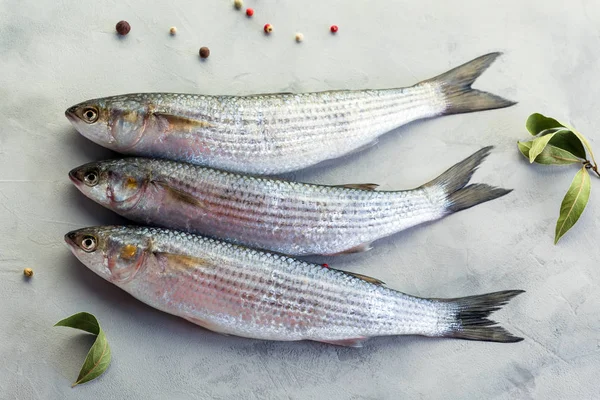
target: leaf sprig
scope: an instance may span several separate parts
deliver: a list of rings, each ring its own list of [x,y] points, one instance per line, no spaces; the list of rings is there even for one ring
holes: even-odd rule
[[[600,172],[589,142],[583,135],[567,125],[538,113],[534,113],[527,119],[526,128],[536,138],[530,141],[522,142],[517,142],[519,150],[531,163],[535,162],[540,164],[553,165],[560,165],[581,164],[581,168],[576,174],[562,202],[559,216],[556,226],[554,243],[556,244],[564,234],[574,226],[583,212],[589,200],[591,185],[590,170],[600,178]]]
[[[78,377],[72,387],[90,381],[100,376],[109,366],[111,359],[111,350],[104,332],[101,328],[98,321],[95,316],[86,312],[80,312],[58,322],[53,326],[64,326],[82,330],[98,336],[90,349],[83,364]]]

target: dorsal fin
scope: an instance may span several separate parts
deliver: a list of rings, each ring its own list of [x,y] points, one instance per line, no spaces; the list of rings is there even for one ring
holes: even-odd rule
[[[338,269],[327,267],[330,269],[341,272],[345,274],[349,275],[362,280],[369,283],[381,286],[386,284],[384,282],[376,278],[371,277],[366,275],[356,273]]]
[[[379,186],[378,184],[370,183],[365,183],[363,184],[349,184],[335,185],[335,186],[344,188],[353,189],[365,190],[374,191]]]

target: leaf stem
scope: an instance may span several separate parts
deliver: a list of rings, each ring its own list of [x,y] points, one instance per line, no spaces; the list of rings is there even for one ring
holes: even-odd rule
[[[600,179],[600,173],[598,169],[598,165],[588,160],[584,160],[583,164],[586,169],[591,169]]]

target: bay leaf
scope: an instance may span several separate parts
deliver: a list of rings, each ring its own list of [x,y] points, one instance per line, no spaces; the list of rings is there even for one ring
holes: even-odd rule
[[[565,165],[577,163],[582,163],[582,160],[567,151],[552,145],[553,144],[548,144],[540,154],[533,160],[537,163],[547,165]],[[533,141],[527,142],[517,142],[520,152],[527,158],[529,158],[529,154]]]
[[[589,199],[591,185],[589,173],[584,165],[576,174],[562,202],[559,217],[556,225],[555,236],[555,245],[559,241],[562,236],[575,225],[585,208]]]
[[[557,132],[548,143],[566,151],[579,158],[584,159],[586,158],[586,151],[584,147],[583,143],[577,135],[570,130],[566,131]]]
[[[78,329],[97,335],[95,342],[90,349],[82,366],[76,382],[71,386],[75,386],[92,380],[103,374],[110,364],[111,360],[111,350],[105,334],[95,316],[86,312],[82,312],[73,315],[58,322],[53,326],[63,326]]]
[[[554,133],[539,137],[533,140],[531,147],[529,151],[529,157],[530,163],[533,163],[538,155],[541,154],[549,142],[555,134]]]
[[[559,128],[564,127],[561,123],[554,119],[550,118],[538,113],[534,113],[529,116],[526,122],[526,127],[529,132],[534,136],[538,135],[544,131],[555,128]]]

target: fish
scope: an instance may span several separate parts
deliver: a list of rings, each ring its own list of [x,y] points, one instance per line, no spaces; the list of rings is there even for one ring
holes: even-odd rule
[[[379,280],[283,256],[183,232],[150,227],[105,226],[84,228],[65,234],[65,240],[72,253],[93,272],[153,308],[180,317],[214,332],[248,338],[275,341],[295,341],[306,340],[357,347],[371,337],[398,335],[417,335],[497,342],[517,342],[524,339],[513,335],[487,317],[523,291],[509,290],[467,297],[446,299],[414,297],[389,288]]]
[[[482,184],[467,184],[475,171],[493,147],[485,147],[452,167],[432,181],[412,190],[390,191],[375,191],[376,184],[356,184],[328,186],[237,174],[200,166],[159,159],[127,158],[88,163],[69,171],[69,178],[85,196],[135,222],[203,234],[247,246],[295,256],[312,255],[332,255],[358,252],[370,250],[374,241],[425,222],[437,220],[451,214],[505,195],[509,190]]]
[[[64,115],[82,135],[98,144],[123,154],[181,161],[228,171],[256,175],[275,175],[298,170],[363,149],[375,143],[379,136],[412,121],[446,115],[510,107],[514,102],[486,92],[472,89],[471,85],[494,61],[501,53],[490,53],[440,75],[410,87],[380,90],[340,90],[309,93],[284,93],[237,96],[215,96],[196,94],[150,93],[134,93],[88,100],[68,108]]]

